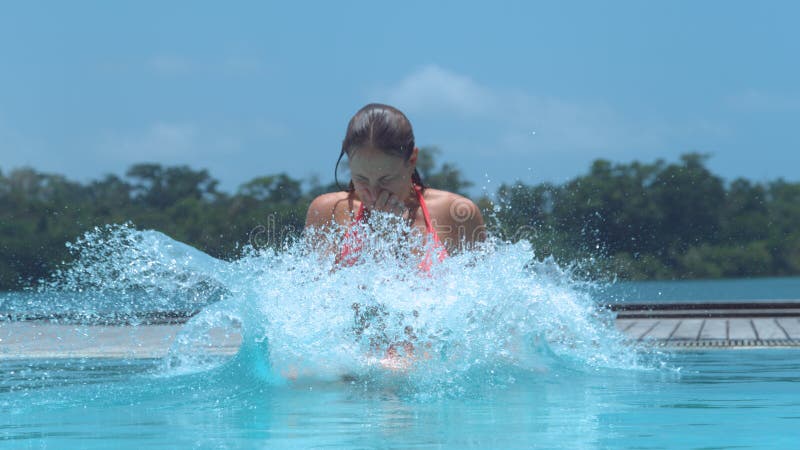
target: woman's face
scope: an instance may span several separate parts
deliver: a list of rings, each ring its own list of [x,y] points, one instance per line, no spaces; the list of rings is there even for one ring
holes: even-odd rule
[[[352,151],[349,160],[350,172],[357,196],[367,208],[371,208],[382,191],[395,195],[401,201],[405,201],[411,192],[411,179],[416,163],[418,150],[415,148],[411,156],[407,161],[400,157],[392,155],[377,149],[367,147]]]

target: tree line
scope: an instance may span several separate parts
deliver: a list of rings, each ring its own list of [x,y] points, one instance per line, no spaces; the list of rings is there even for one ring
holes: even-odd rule
[[[682,156],[679,162],[630,163],[614,164],[606,160],[596,160],[587,173],[560,185],[544,184],[530,186],[519,183],[501,186],[497,195],[499,203],[509,205],[497,215],[498,232],[511,238],[525,238],[531,240],[542,255],[552,255],[563,262],[597,255],[596,267],[629,279],[654,279],[788,276],[800,274],[800,183],[791,183],[781,179],[767,183],[753,182],[740,177],[728,183],[705,167],[708,155],[690,153]]]
[[[565,263],[593,256],[597,269],[632,279],[699,278],[800,275],[800,184],[780,180],[762,183],[739,179],[728,182],[708,171],[704,154],[685,154],[678,162],[629,163],[619,164],[597,159],[586,174],[560,184],[501,184],[493,198],[478,198],[491,233],[508,240],[529,239],[540,258],[551,257]],[[70,257],[65,245],[96,225],[131,222],[138,228],[159,230],[218,258],[234,259],[249,245],[280,245],[284,238],[298,235],[303,227],[307,206],[316,195],[340,189],[334,184],[325,185],[316,180],[299,180],[282,173],[258,177],[243,184],[233,194],[218,190],[218,181],[206,170],[155,164],[136,164],[122,176],[112,175],[83,184],[59,175],[23,168],[0,174],[0,290],[18,289],[46,276]],[[453,164],[437,164],[433,148],[421,151],[418,166],[428,186],[462,193],[472,185]]]

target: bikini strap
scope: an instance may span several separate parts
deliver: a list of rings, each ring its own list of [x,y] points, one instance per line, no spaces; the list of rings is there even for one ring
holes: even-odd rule
[[[426,230],[428,234],[435,233],[435,231],[433,228],[429,213],[425,202],[423,196],[422,191],[419,185],[414,184],[414,188],[417,194],[418,200],[423,213],[424,218],[426,226]]]
[[[434,250],[436,253],[435,258],[440,262],[447,258],[448,254],[447,250],[440,240],[438,234],[434,228],[432,223],[428,209],[423,197],[422,190],[418,185],[414,184],[414,188],[417,193],[420,206],[422,210],[428,235],[432,237]],[[428,272],[432,266],[433,262],[433,256],[429,248],[419,266],[424,272]]]
[[[359,207],[358,211],[354,219],[353,223],[357,223],[362,221],[364,216],[365,210],[365,208],[363,202],[362,202]]]

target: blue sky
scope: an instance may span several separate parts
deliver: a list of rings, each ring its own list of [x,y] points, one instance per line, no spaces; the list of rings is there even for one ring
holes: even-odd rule
[[[761,181],[782,177],[800,181],[800,31],[798,2],[677,1],[553,2],[214,2],[50,2],[18,1],[0,5],[0,171],[27,165],[82,181],[123,171],[137,161],[208,168],[229,192],[252,177],[286,171],[295,178],[316,175],[329,182],[349,116],[366,102],[388,102],[402,108],[414,123],[418,144],[439,146],[442,160],[453,162],[480,187],[494,188],[502,181],[559,182],[585,172],[595,158],[619,161],[673,159],[690,150],[711,153],[710,168],[728,179],[741,176]]]

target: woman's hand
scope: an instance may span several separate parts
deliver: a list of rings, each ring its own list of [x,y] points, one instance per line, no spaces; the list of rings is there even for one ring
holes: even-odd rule
[[[372,209],[379,211],[386,212],[403,217],[407,212],[407,207],[396,195],[386,190],[382,190],[372,204]]]

